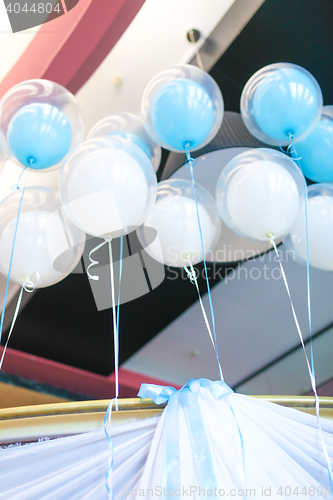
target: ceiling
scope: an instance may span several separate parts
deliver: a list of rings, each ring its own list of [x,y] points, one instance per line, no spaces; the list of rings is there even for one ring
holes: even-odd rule
[[[267,64],[284,61],[298,64],[311,72],[322,87],[325,105],[333,103],[333,67],[330,63],[333,44],[333,8],[330,0],[315,3],[310,0],[221,1],[211,0],[208,10],[206,0],[158,0],[146,0],[138,14],[98,67],[93,69],[83,85],[79,86],[79,72],[71,80],[78,88],[76,94],[84,115],[87,131],[99,118],[116,111],[139,112],[141,94],[148,80],[166,65],[195,61],[195,48],[186,39],[186,31],[197,28],[203,34],[199,44],[205,66],[222,90],[226,110],[238,112],[241,90],[253,73]],[[210,270],[221,359],[227,382],[244,393],[304,393],[310,389],[303,355],[299,349],[299,342],[282,280],[265,279],[262,269],[266,265],[272,271],[277,265],[271,252],[255,260],[238,265],[212,264]],[[127,238],[125,251],[132,288],[141,286],[147,275],[156,277],[137,298],[121,305],[120,312],[120,361],[124,369],[138,374],[138,383],[149,377],[180,385],[191,378],[203,376],[214,378],[218,376],[214,354],[200,312],[195,289],[184,276],[175,276],[174,269],[162,268],[148,260],[138,265],[139,251],[135,239]],[[99,253],[101,281],[91,284],[84,273],[88,252],[98,243],[92,238],[87,243],[82,263],[65,281],[35,292],[19,315],[10,343],[11,349],[105,377],[113,372],[113,341],[111,300],[106,288],[101,301],[96,285],[106,287],[107,254]],[[311,274],[313,323],[315,338],[318,383],[322,383],[333,377],[330,361],[333,287],[333,274],[313,270]],[[4,54],[0,72],[0,89],[8,79],[36,35],[37,28],[14,34],[5,33],[10,27],[0,25],[0,48]],[[305,269],[295,262],[285,262],[286,271],[305,338],[308,337]],[[0,197],[6,196],[20,169],[8,162],[0,177]],[[37,181],[56,186],[58,173],[54,172]],[[253,268],[261,270],[259,279],[248,279]],[[48,378],[48,384],[67,388],[55,378]],[[158,177],[162,175],[167,156],[165,151]],[[50,31],[55,20],[43,26]],[[76,7],[66,16],[74,16]],[[117,241],[114,246],[115,256],[118,251]],[[87,391],[87,395],[94,396],[94,390]],[[11,320],[8,308],[7,326]]]

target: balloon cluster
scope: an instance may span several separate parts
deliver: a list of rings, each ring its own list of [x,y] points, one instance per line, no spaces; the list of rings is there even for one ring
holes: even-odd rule
[[[245,86],[241,98],[241,112],[243,120],[249,131],[260,140],[272,146],[289,145],[289,155],[271,148],[259,148],[243,153],[232,160],[221,172],[216,188],[216,204],[221,217],[228,226],[242,237],[262,241],[271,241],[280,238],[286,239],[291,232],[295,232],[294,223],[305,213],[306,195],[304,174],[312,180],[323,181],[333,180],[333,107],[324,107],[321,90],[316,80],[308,71],[294,64],[278,63],[263,68],[251,77]],[[202,147],[214,137],[223,119],[223,99],[214,81],[204,72],[192,67],[170,67],[157,75],[146,86],[142,101],[142,115],[145,127],[150,136],[163,147],[176,152],[192,151]],[[157,191],[157,200],[151,213],[138,233],[149,254],[159,261],[174,266],[184,266],[189,255],[196,263],[203,258],[202,246],[207,251],[215,246],[221,226],[216,221],[216,207],[208,195],[197,197],[198,208],[197,213],[202,222],[201,236],[195,219],[195,202],[189,186],[183,181],[172,180],[159,183]],[[311,234],[311,220],[312,202],[306,207],[309,212],[310,264],[319,267],[313,255],[313,246],[320,247],[319,239]],[[159,241],[150,242],[151,234],[148,227],[154,228],[159,236]],[[196,189],[199,194],[205,190],[198,185]],[[199,249],[199,235],[203,244]],[[294,246],[296,254],[301,250]],[[298,164],[299,153],[302,157]]]
[[[149,226],[158,232],[158,240],[146,245],[151,256],[166,264],[183,266],[190,257],[194,264],[202,259],[201,237],[197,224],[197,208],[203,223],[202,234],[207,251],[215,244],[220,230],[220,220],[214,199],[204,189],[197,185],[197,201],[194,200],[192,186],[185,182],[157,183],[156,174],[161,158],[161,145],[172,150],[187,151],[199,148],[211,140],[221,125],[223,114],[223,99],[218,86],[209,75],[195,67],[184,65],[168,68],[150,82],[143,97],[142,117],[127,113],[116,113],[101,120],[93,127],[84,142],[83,119],[75,97],[59,84],[44,80],[30,80],[14,87],[0,100],[0,145],[6,155],[23,168],[43,171],[60,168],[59,192],[42,187],[27,187],[12,194],[0,204],[0,271],[19,284],[32,283],[34,287],[43,287],[55,283],[67,275],[76,265],[82,255],[86,234],[110,240],[129,233],[143,224],[141,238],[145,239],[145,227]],[[167,255],[175,245],[173,256]],[[157,255],[160,251],[158,245],[162,246],[162,256]]]
[[[212,250],[220,234],[221,217],[229,227],[243,237],[263,241],[287,236],[287,242],[304,261],[304,232],[301,228],[305,202],[303,173],[312,180],[330,183],[333,179],[332,157],[333,149],[333,106],[323,107],[320,87],[312,75],[294,64],[280,63],[261,68],[246,84],[241,97],[241,111],[244,123],[254,136],[272,146],[290,144],[290,155],[268,148],[253,149],[234,158],[222,171],[216,187],[216,200],[200,185],[179,180],[157,182],[155,173],[161,160],[161,146],[171,151],[185,152],[191,162],[190,152],[203,147],[215,136],[222,123],[224,108],[222,95],[215,81],[204,71],[189,65],[173,66],[162,71],[149,82],[143,94],[141,117],[128,113],[116,113],[101,120],[93,127],[85,141],[82,115],[74,96],[59,84],[43,80],[31,80],[14,86],[0,101],[0,146],[6,155],[25,169],[44,170],[60,168],[59,192],[36,186],[13,194],[0,203],[0,271],[18,283],[30,280],[37,287],[47,286],[65,277],[75,266],[82,255],[86,233],[109,241],[137,229],[139,239],[150,255],[159,262],[173,266],[186,266],[188,261],[194,264],[202,260],[205,252]],[[333,223],[332,192],[328,184],[309,189],[308,221],[310,264],[333,271],[333,263],[317,252],[324,232],[329,233]],[[158,237],[151,240],[152,228]]]
[[[142,98],[142,118],[148,134],[161,146],[171,151],[188,153],[204,146],[215,136],[221,125],[224,111],[223,97],[217,84],[209,75],[197,67],[186,65],[169,67],[158,74],[148,83]],[[182,267],[190,263],[195,264],[203,260],[204,254],[213,249],[219,237],[221,224],[215,201],[209,192],[197,183],[193,188],[190,182],[177,179],[158,183],[156,201],[151,212],[138,232],[139,239],[149,255],[156,260],[169,266]],[[151,243],[151,232],[148,228],[154,228],[158,237]],[[201,228],[197,220],[201,220]]]
[[[18,189],[0,204],[0,271],[18,284],[35,288],[52,285],[67,276],[77,265],[83,253],[86,233],[110,239],[128,233],[143,223],[156,198],[156,173],[161,157],[161,149],[146,132],[140,117],[125,113],[118,113],[99,122],[91,131],[87,141],[83,142],[84,136],[83,119],[75,97],[61,85],[46,80],[31,80],[15,86],[0,100],[0,130],[1,158],[7,156],[25,169],[44,171],[62,167],[60,175],[59,192],[40,186]]]
[[[245,86],[241,98],[241,112],[244,123],[250,132],[261,141],[274,146],[288,145],[289,156],[271,149],[257,149],[242,154],[232,160],[225,168],[221,174],[216,187],[216,198],[221,216],[229,227],[242,236],[253,239],[262,240],[279,237],[284,238],[286,246],[294,251],[298,261],[305,262],[309,261],[310,265],[323,270],[333,270],[333,263],[330,257],[330,237],[333,227],[332,190],[329,184],[311,185],[307,190],[303,174],[310,180],[322,183],[333,182],[333,106],[323,106],[323,99],[319,85],[312,75],[304,69],[294,64],[278,63],[263,68],[252,76]]]
[[[16,191],[3,200],[0,205],[0,271],[18,284],[30,289],[52,285],[67,276],[77,265],[83,252],[86,234],[76,227],[63,211],[59,193],[54,190],[40,186],[21,188],[17,187]],[[30,80],[16,85],[4,95],[0,102],[0,145],[5,155],[25,169],[40,171],[59,168],[64,157],[84,139],[83,119],[75,97],[61,85],[45,80]]]

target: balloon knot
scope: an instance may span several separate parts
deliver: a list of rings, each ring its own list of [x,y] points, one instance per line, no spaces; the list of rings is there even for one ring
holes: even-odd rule
[[[196,273],[191,264],[191,259],[190,261],[191,253],[187,252],[189,253],[184,254],[184,257],[188,260],[190,265],[192,269],[190,270],[188,267],[184,266],[184,269],[187,275],[187,276],[192,284],[195,284],[197,277],[196,278]]]
[[[22,285],[24,290],[29,293],[31,293],[35,290],[36,286],[32,279],[32,276],[34,275],[29,275],[22,278],[23,285]],[[37,279],[37,283],[39,280],[39,275],[38,273],[34,273],[32,274],[36,274]]]
[[[184,268],[184,269],[187,275],[187,276],[192,284],[195,284],[196,280],[196,274],[194,270],[193,272],[189,270],[185,265]]]
[[[107,233],[104,235],[103,236],[106,242],[110,242],[112,239],[113,238],[112,233]]]
[[[197,162],[193,157],[192,159],[190,152],[187,151],[186,154],[187,160],[186,158],[185,164],[187,168],[190,168],[198,163]]]
[[[274,246],[275,236],[275,235],[271,233],[267,233],[267,235],[266,235],[269,239],[269,243],[273,246]]]

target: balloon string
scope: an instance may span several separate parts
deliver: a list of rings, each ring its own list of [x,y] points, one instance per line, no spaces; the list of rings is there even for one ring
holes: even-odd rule
[[[304,194],[305,222],[306,244],[306,253],[307,257],[306,261],[307,277],[307,306],[308,312],[309,334],[310,344],[311,362],[311,366],[314,382],[315,378],[314,357],[313,352],[312,327],[311,306],[310,272],[309,263],[309,252],[308,229],[308,216],[307,203],[308,199],[307,190],[307,185],[304,177]],[[303,157],[298,157],[297,151],[293,139],[293,137],[290,133],[289,139],[290,143],[287,149],[286,154],[292,158],[301,170],[301,167],[298,161]],[[284,153],[285,151],[281,147],[280,148]],[[314,392],[316,396],[316,391],[314,391]],[[318,402],[319,405],[319,399]]]
[[[302,157],[298,157],[297,154],[296,148],[294,143],[292,134],[289,134],[289,138],[287,141],[283,141],[279,144],[279,148],[281,152],[286,154],[292,158],[295,162],[297,162],[302,159]],[[285,142],[289,143],[285,145],[284,144]],[[298,163],[299,168],[301,168],[299,164]],[[283,148],[285,147],[286,149]]]
[[[271,245],[272,245],[277,256],[282,276],[288,296],[290,301],[292,312],[296,326],[297,330],[301,343],[305,356],[308,369],[310,376],[312,389],[314,386],[314,379],[309,360],[306,351],[302,333],[301,330],[296,313],[293,303],[288,283],[282,263],[275,243],[274,235],[269,234],[269,241]]]
[[[306,352],[303,336],[301,330],[296,313],[292,299],[289,287],[285,273],[274,239],[274,235],[270,235],[270,242],[273,247],[277,257],[285,286],[290,302],[292,312],[305,357],[310,377],[312,389],[315,395],[315,402],[317,422],[322,449],[324,454],[328,472],[330,486],[331,498],[333,498],[333,481],[332,470],[325,442],[324,441],[322,429],[319,414],[320,407],[319,406],[319,399],[317,394],[316,385],[315,374],[313,369],[311,368],[308,356]]]
[[[311,379],[312,389],[314,393],[315,399],[316,415],[321,444],[322,446],[326,461],[330,484],[331,498],[333,498],[333,478],[331,466],[323,436],[320,420],[320,402],[317,391],[315,371],[313,346],[312,327],[311,300],[310,274],[309,257],[309,245],[308,222],[308,212],[307,208],[308,202],[308,194],[306,181],[304,177],[304,198],[305,220],[306,250],[307,289],[307,302],[308,316],[309,332],[310,348],[311,370]],[[287,149],[287,155],[290,156],[301,170],[301,166],[299,160],[302,158],[298,156],[295,144],[292,135],[289,136],[290,143]]]
[[[90,273],[90,269],[96,265],[100,264],[99,263],[99,261],[95,260],[92,258],[92,254],[98,250],[102,247],[107,243],[106,239],[105,241],[93,248],[89,253],[89,258],[90,262],[91,262],[87,268],[86,273],[87,271],[88,279],[89,279],[97,281],[99,280],[99,276],[95,275],[93,275]]]
[[[2,368],[2,366],[5,355],[10,338],[16,322],[19,311],[21,305],[23,292],[24,290],[29,293],[31,293],[35,290],[35,286],[32,281],[28,278],[26,279],[25,279],[20,291],[17,303],[12,321],[11,325],[5,345],[2,354],[0,361],[0,371]]]
[[[207,329],[216,355],[220,373],[222,375],[222,371],[218,357],[217,346],[214,340],[209,323],[205,309],[203,303],[198,284],[197,277],[195,270],[191,261],[188,256],[189,265],[189,269],[185,265],[184,268],[191,283],[195,284],[197,291],[200,305]],[[231,411],[234,417],[238,432],[239,436],[242,453],[242,464],[240,472],[241,479],[243,486],[243,491],[245,492],[245,453],[243,436],[235,414],[231,404],[229,403]],[[247,500],[244,492],[243,499]],[[223,374],[221,378],[223,381]]]
[[[197,47],[196,45],[195,46],[196,50],[195,55],[198,66],[201,70],[205,71],[205,69],[201,58],[200,51]],[[195,41],[194,36],[193,30],[190,30],[189,34],[191,41],[191,43],[196,44],[197,42]]]
[[[109,452],[109,466],[105,478],[105,484],[109,495],[113,500],[112,485],[113,450],[113,445],[107,427],[107,421],[109,426],[111,425],[112,407],[113,402],[115,402],[115,408],[118,412],[119,379],[118,381],[119,359],[119,320],[120,298],[123,261],[123,238],[121,236],[120,242],[119,278],[118,295],[117,307],[116,322],[114,313],[115,309],[114,284],[114,277],[111,240],[109,243],[110,265],[110,276],[113,312],[114,330],[114,347],[115,369],[115,398],[112,399],[109,404],[104,417],[104,431],[108,442]]]
[[[314,358],[313,348],[312,327],[311,301],[310,275],[309,256],[308,226],[308,216],[307,205],[308,199],[307,186],[304,178],[304,188],[305,210],[305,215],[306,237],[306,248],[307,260],[306,264],[307,274],[307,300],[308,316],[309,330],[310,344],[311,362],[311,366],[313,374],[314,380],[316,381],[315,375]]]
[[[217,345],[214,339],[203,303],[198,284],[196,273],[193,267],[193,265],[189,257],[188,258],[190,270],[185,265],[184,268],[189,279],[190,279],[191,283],[195,285],[197,290],[200,305],[206,326],[213,346],[217,359],[219,370],[221,376],[221,380],[223,380],[223,375],[218,356],[218,352]]]
[[[109,495],[111,499],[113,499],[112,482],[112,478],[113,456],[113,444],[110,436],[108,430],[107,426],[111,426],[112,406],[115,399],[114,397],[110,402],[104,417],[104,432],[108,443],[109,453],[109,466],[105,476],[105,485]]]
[[[193,192],[195,202],[198,225],[200,235],[201,249],[202,252],[206,283],[208,295],[213,328],[215,348],[220,377],[222,381],[224,380],[219,358],[217,343],[217,339],[216,332],[214,311],[213,306],[210,287],[209,282],[204,248],[202,231],[199,212],[199,208],[196,193],[194,177],[193,171],[193,167],[196,163],[196,160],[192,158],[189,151],[186,151],[186,158],[187,156],[186,164],[190,170]]]
[[[20,189],[19,185],[22,177],[27,168],[29,168],[29,166],[25,166],[18,178],[17,184],[15,184],[10,188],[13,190],[18,190]],[[33,161],[31,159],[30,164],[30,166]]]
[[[119,318],[120,304],[121,284],[122,277],[123,261],[123,236],[121,236],[120,239],[120,252],[119,271],[119,277],[118,294],[117,313],[117,330],[119,336]]]
[[[307,305],[308,313],[309,335],[310,343],[311,363],[311,367],[313,375],[313,378],[316,384],[315,374],[314,359],[313,350],[312,327],[311,302],[310,274],[309,259],[309,249],[308,226],[308,213],[307,206],[308,202],[307,185],[304,177],[304,197],[305,219],[306,246],[306,253],[307,257],[306,261],[307,279]],[[290,139],[291,143],[287,150],[287,154],[293,159],[300,169],[301,169],[299,162],[300,158],[298,157],[296,148],[293,139],[293,135],[290,135]]]
[[[27,175],[22,191],[19,203],[17,214],[12,247],[11,252],[9,265],[7,278],[5,290],[4,299],[1,313],[0,326],[0,344],[1,342],[4,320],[8,291],[10,278],[13,260],[15,245],[17,235],[19,220],[23,199],[28,177]],[[19,189],[19,183],[22,176],[24,172],[27,167],[21,172],[19,177],[18,182],[14,189]]]
[[[119,367],[119,342],[117,322],[117,315],[115,299],[115,292],[114,273],[114,269],[112,251],[112,244],[110,240],[108,243],[109,250],[110,266],[110,283],[111,289],[112,307],[113,321],[114,343],[114,354],[115,376],[115,392],[116,406],[116,410],[118,410],[118,404],[117,400],[119,396],[119,379],[118,375]]]

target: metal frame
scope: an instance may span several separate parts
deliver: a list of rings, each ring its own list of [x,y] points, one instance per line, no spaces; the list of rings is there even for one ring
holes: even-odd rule
[[[89,401],[51,404],[4,409],[0,410],[0,443],[5,444],[20,442],[32,442],[44,437],[57,437],[77,434],[103,428],[105,412],[109,404],[109,400],[102,400],[98,401]],[[121,425],[134,418],[140,420],[160,415],[165,405],[155,405],[150,399],[140,398],[118,399],[118,411],[115,407],[115,402],[113,402],[112,425]],[[315,415],[315,398],[310,396],[252,396],[258,398]],[[323,418],[333,419],[333,398],[320,397],[320,413]]]

